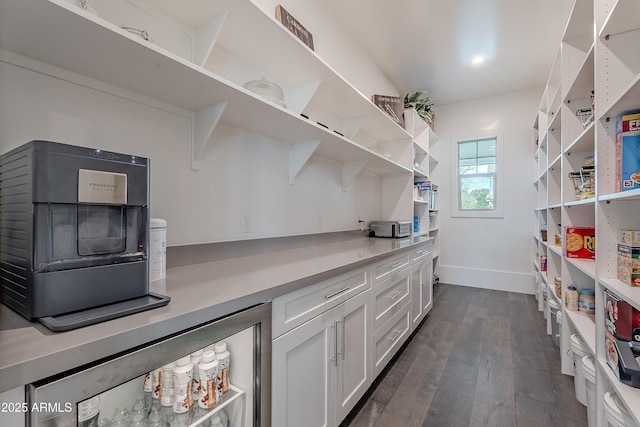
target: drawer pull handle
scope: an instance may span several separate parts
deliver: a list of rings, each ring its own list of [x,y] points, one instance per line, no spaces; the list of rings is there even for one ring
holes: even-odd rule
[[[393,293],[389,295],[389,298],[393,300],[394,299],[401,295],[403,292],[398,290]]]
[[[389,336],[389,340],[394,341],[398,338],[403,331],[400,329],[395,329],[394,332],[395,332],[394,336],[390,337]]]
[[[398,262],[400,263],[393,264],[391,268],[393,270],[405,264],[402,262]]]
[[[342,289],[331,294],[325,296],[326,299],[330,299],[340,294],[345,292],[350,289],[350,287],[346,287]]]
[[[420,250],[416,252],[419,255],[423,255],[427,253],[427,251],[425,250]]]

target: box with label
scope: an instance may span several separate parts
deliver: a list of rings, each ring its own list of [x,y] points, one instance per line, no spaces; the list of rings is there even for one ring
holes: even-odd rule
[[[591,227],[566,227],[566,254],[567,258],[578,258],[595,259],[595,228]]]
[[[620,244],[627,245],[633,247],[640,248],[640,230],[634,230],[620,229],[617,233],[617,243]]]
[[[618,120],[616,128],[616,192],[636,189],[640,189],[640,111],[635,113],[622,115]]]
[[[640,247],[633,247],[626,245],[618,244],[617,249],[617,278],[627,285],[640,287]]]
[[[620,229],[617,234],[617,279],[630,286],[640,286],[640,230],[630,230]]]
[[[612,369],[620,379],[619,363],[620,359],[619,352],[615,345],[617,340],[630,341],[640,341],[640,312],[628,303],[606,289],[604,295],[605,350],[607,362]]]
[[[632,341],[630,340],[640,341],[640,337],[636,337],[634,332],[640,328],[640,312],[627,302],[618,297],[607,289],[604,293],[605,319],[605,325],[606,329],[611,335],[617,339]]]

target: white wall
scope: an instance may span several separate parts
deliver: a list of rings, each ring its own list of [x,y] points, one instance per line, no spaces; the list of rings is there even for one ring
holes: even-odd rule
[[[42,139],[127,153],[151,158],[151,215],[168,221],[168,242],[169,246],[350,230],[358,229],[358,218],[368,221],[382,216],[382,178],[361,172],[346,193],[342,189],[342,163],[314,156],[297,177],[294,186],[289,183],[289,145],[260,141],[258,136],[219,125],[199,162],[199,171],[192,171],[190,161],[193,113],[127,92],[5,51],[0,60],[0,154],[34,139]],[[366,94],[396,92],[379,70],[345,32],[336,27],[332,19],[317,9],[317,5],[296,2],[286,7],[316,34],[317,53]],[[249,217],[251,232],[242,232],[243,217]],[[268,6],[268,15],[274,16],[275,3]]]
[[[534,284],[532,276],[531,239],[530,219],[533,211],[534,192],[531,160],[533,151],[532,140],[533,124],[543,89],[535,89],[440,107],[436,109],[436,131],[441,140],[432,148],[439,163],[433,178],[439,186],[440,255],[438,272],[441,282],[526,293],[534,293]],[[455,171],[455,145],[457,140],[485,135],[487,131],[500,131],[503,137],[504,176],[499,177],[504,182],[504,218],[452,218],[453,175]]]

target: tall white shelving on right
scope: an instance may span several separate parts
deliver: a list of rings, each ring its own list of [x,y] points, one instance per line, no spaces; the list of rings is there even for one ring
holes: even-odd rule
[[[567,310],[562,303],[563,319],[561,333],[561,369],[564,374],[573,375],[573,360],[568,356],[571,333],[580,336],[596,360],[597,426],[606,427],[604,396],[607,391],[615,392],[634,420],[640,427],[640,390],[623,384],[606,362],[604,311],[604,291],[608,290],[640,310],[640,288],[629,286],[617,279],[617,231],[621,229],[640,230],[640,189],[616,192],[616,122],[623,113],[640,110],[640,3],[636,0],[576,0],[564,34],[559,55],[552,69],[534,125],[535,151],[534,155],[536,200],[534,230],[535,254],[548,256],[548,272],[542,272],[539,267],[533,268],[539,283],[550,282],[555,274],[563,279],[560,301],[564,302],[568,284],[596,290],[596,316]],[[563,231],[569,226],[595,227],[596,241],[595,260],[567,258]],[[595,193],[578,195],[569,174],[578,172],[593,157],[595,164]],[[548,241],[544,242],[539,236],[539,227],[544,224],[548,227]],[[594,108],[592,119],[578,112]],[[563,237],[561,246],[555,245],[555,234]],[[553,294],[552,286],[548,286],[547,293]]]
[[[595,52],[596,130],[597,183],[596,228],[597,255],[596,260],[596,302],[597,306],[596,325],[597,383],[598,402],[602,402],[604,393],[609,390],[614,390],[624,403],[637,424],[640,425],[640,390],[621,383],[606,363],[604,331],[604,315],[603,292],[607,289],[633,305],[636,309],[640,309],[640,288],[630,287],[617,279],[617,230],[622,229],[640,230],[640,190],[616,192],[615,187],[616,135],[616,123],[621,114],[633,110],[640,110],[640,56],[637,51],[640,44],[640,2],[633,0],[595,0]],[[605,422],[601,420],[599,425],[604,426]]]

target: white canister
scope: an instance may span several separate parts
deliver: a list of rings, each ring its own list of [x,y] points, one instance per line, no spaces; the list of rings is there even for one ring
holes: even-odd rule
[[[574,364],[574,385],[576,398],[582,405],[586,406],[587,402],[586,395],[586,385],[584,373],[584,369],[582,363],[582,358],[585,356],[590,355],[589,351],[584,342],[578,335],[572,334],[570,337],[570,341]]]
[[[151,218],[150,223],[149,261],[149,280],[153,281],[162,279],[166,277],[166,239],[167,223],[165,219]]]

